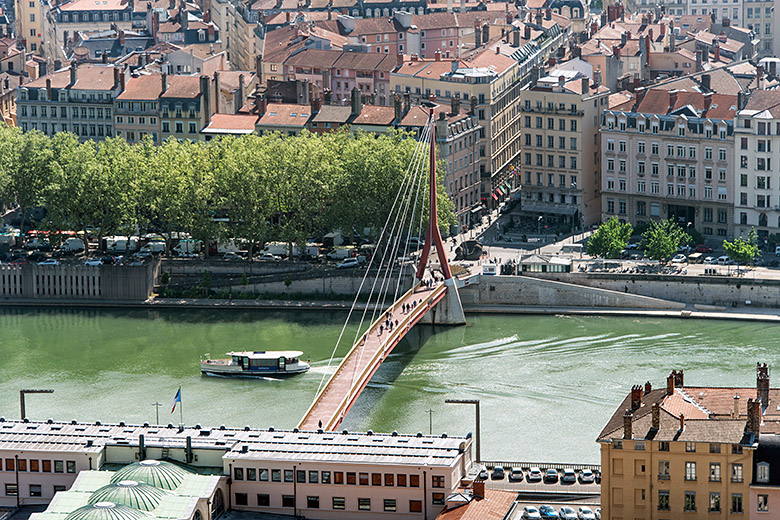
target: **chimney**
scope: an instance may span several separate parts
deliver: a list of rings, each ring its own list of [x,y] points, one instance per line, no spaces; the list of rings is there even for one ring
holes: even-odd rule
[[[642,395],[642,386],[638,385],[633,385],[631,391],[630,395],[631,403],[631,411],[638,409],[641,405]]]
[[[264,95],[261,94],[257,96],[256,100],[256,104],[258,115],[262,116],[266,113],[267,105],[267,100]]]
[[[738,110],[740,110],[744,109],[747,103],[747,97],[746,93],[740,91],[740,92],[737,93],[737,106]]]
[[[735,395],[733,399],[733,411],[732,415],[734,419],[738,419],[739,417],[739,408],[740,398],[738,394],[735,394]]]
[[[702,117],[706,117],[706,115],[705,115],[707,111],[711,105],[712,99],[712,92],[708,92],[703,94],[703,110]]]
[[[200,84],[201,104],[204,115],[204,121],[205,125],[209,124],[212,113],[212,104],[210,92],[210,77],[203,74],[200,78]]]
[[[400,95],[396,94],[394,96],[394,117],[396,122],[400,122],[402,115],[402,106],[401,99]]]
[[[116,89],[119,85],[119,69],[118,67],[114,67],[113,72],[114,83],[113,84],[113,89]],[[47,86],[48,88],[48,83]]]
[[[436,98],[435,94],[431,93],[430,95],[429,93],[428,99],[430,102],[435,104],[436,102]],[[442,113],[443,115],[443,112]]]
[[[161,74],[161,93],[165,93],[167,90],[167,85],[168,87],[167,80],[167,75],[168,74],[165,73]]]
[[[653,28],[649,28],[648,31],[648,36],[649,40],[654,42],[654,33]]]
[[[322,103],[322,99],[319,97],[313,97],[311,101],[311,110],[312,114],[318,114],[321,109]]]
[[[213,24],[209,24],[207,27],[207,32],[208,38],[207,36],[207,41],[211,42],[215,41],[215,29]]]
[[[660,36],[663,37],[665,36],[666,30],[666,25],[665,23],[661,23],[660,26]]]
[[[125,82],[126,80],[124,70],[122,70],[119,75],[120,87],[119,92],[120,90],[120,93],[125,91]]]
[[[598,30],[598,23],[594,21],[593,21],[590,26],[590,36],[592,37]]]
[[[718,43],[717,40],[713,42],[713,61],[715,62],[719,62],[720,60],[720,48],[719,41]]]
[[[612,50],[614,55],[616,59],[620,60],[621,56],[621,51],[620,47],[616,46],[613,46]]]
[[[751,399],[749,397],[747,404],[747,421],[745,429],[747,433],[752,433],[758,436],[760,432],[761,414],[761,405],[760,401]]]
[[[726,32],[720,32],[720,34],[718,36],[720,43],[726,43],[727,41],[727,35],[724,33]]]
[[[243,74],[239,74],[239,83],[236,95],[237,95],[237,100],[234,100],[234,112],[237,113],[240,111],[246,101],[245,96],[245,87],[244,82],[245,78]]]
[[[552,9],[548,8],[545,11],[545,20],[550,21],[552,17]]]
[[[563,88],[565,84],[565,77],[564,75],[560,75],[558,78],[558,86],[561,88]]]
[[[657,431],[660,427],[660,403],[657,402],[652,405],[651,416],[651,428]]]
[[[542,15],[541,10],[539,10],[536,12],[535,21],[536,25],[538,26],[542,26]]]
[[[473,482],[473,486],[472,490],[473,496],[483,498],[485,497],[485,484],[483,480],[478,479]]]
[[[623,417],[623,426],[624,430],[623,435],[623,439],[632,439],[633,437],[632,425],[633,421],[633,414],[630,410],[626,410]]]
[[[670,90],[669,93],[669,106],[667,112],[672,111],[676,105],[678,95],[677,90]],[[683,385],[677,385],[677,379],[675,375],[675,388]],[[676,374],[677,371],[672,371],[672,375]]]
[[[756,68],[756,87],[757,89],[761,89],[761,84],[763,73],[763,66],[759,64]]]
[[[529,25],[525,24],[524,25],[524,36],[523,36],[525,40],[530,40],[531,38],[531,28]]]
[[[219,113],[219,108],[221,96],[220,87],[221,89],[220,80],[220,73],[218,70],[214,72],[213,76],[214,82],[214,88],[217,110]]]
[[[497,55],[500,54],[500,45],[496,45],[495,52]]]
[[[489,40],[489,24],[485,23],[482,26],[482,44],[486,44]]]
[[[600,68],[597,68],[594,72],[594,85],[597,87],[601,85],[601,79],[602,81]]]
[[[548,60],[548,67],[552,68],[556,65],[557,61],[556,58],[551,56]]]
[[[506,23],[507,25],[511,25],[513,20],[513,16],[508,10],[506,13]],[[507,5],[508,7],[508,4]]]
[[[442,56],[441,52],[442,51],[437,49],[434,54],[434,58],[437,62],[441,61],[441,56]]]
[[[75,85],[78,79],[77,64],[77,63],[74,59],[71,63],[70,72],[70,86],[71,86]]]
[[[640,87],[640,80],[639,75],[638,73],[634,73],[633,80],[632,91],[637,91]]]
[[[352,116],[356,117],[361,114],[362,107],[361,94],[360,90],[355,87],[351,92],[351,109]]]
[[[621,46],[625,46],[627,42],[627,34],[625,31],[621,33]]]
[[[203,11],[202,20],[203,22],[207,24],[210,22],[210,13],[207,9],[204,13]]]
[[[459,93],[455,93],[451,98],[451,113],[457,116],[460,112],[460,95]]]
[[[648,381],[647,381],[644,386],[644,395],[645,395],[649,394],[652,390],[652,386],[650,382]]]
[[[722,27],[730,27],[730,20],[731,19],[723,17],[725,18],[722,18]]]
[[[518,29],[514,29],[512,32],[512,47],[516,48],[520,46],[520,33]]]
[[[587,77],[583,77],[585,78],[581,78],[581,86],[582,94],[586,96],[589,92],[590,88],[590,83]]]
[[[51,101],[52,99],[52,94],[51,79],[47,77],[46,82],[47,100]]]
[[[695,52],[695,72],[700,72],[703,70],[702,61],[702,57],[703,53],[701,49],[697,49]]]
[[[152,32],[151,36],[152,36],[155,42],[158,42],[157,37],[158,37],[159,23],[159,13],[155,11],[152,16]]]
[[[711,91],[711,78],[710,74],[703,74],[700,78],[701,83],[703,88],[707,90],[707,91]]]
[[[477,114],[477,98],[473,95],[470,99],[470,112],[472,116]]]
[[[685,430],[685,418],[684,414],[681,413],[679,417],[680,425],[679,431],[682,432],[686,431]]]
[[[666,394],[669,395],[673,395],[675,386],[674,383],[674,377],[671,373],[667,378],[667,383]]]
[[[413,62],[417,62],[418,60],[418,55],[415,53],[414,52],[411,56],[411,61]]]
[[[411,96],[409,92],[405,92],[404,94],[403,113],[404,116],[408,113],[411,107]]]
[[[767,363],[757,363],[757,398],[763,406],[768,406],[769,402],[769,396],[770,380]]]
[[[672,374],[674,377],[674,386],[677,388],[683,388],[684,386],[684,373],[682,369],[680,370],[674,370],[673,369]],[[675,97],[676,95],[676,90],[675,92]]]
[[[125,35],[124,30],[119,30],[118,34],[118,38],[120,47],[124,48],[125,44]]]

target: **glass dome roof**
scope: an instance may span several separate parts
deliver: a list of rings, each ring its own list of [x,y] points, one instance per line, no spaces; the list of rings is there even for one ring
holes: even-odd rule
[[[93,504],[101,502],[111,502],[131,507],[145,511],[150,511],[156,508],[162,498],[170,493],[166,491],[149,485],[143,482],[139,482],[134,480],[124,480],[101,487],[94,492],[89,499],[89,503]]]
[[[149,514],[134,508],[112,502],[106,501],[83,506],[77,509],[66,516],[64,520],[140,520],[150,518]]]
[[[172,490],[178,487],[181,483],[186,475],[190,474],[190,472],[178,466],[167,462],[155,460],[146,460],[139,462],[130,464],[117,471],[111,479],[111,483],[117,483],[128,480],[145,483],[156,488]]]

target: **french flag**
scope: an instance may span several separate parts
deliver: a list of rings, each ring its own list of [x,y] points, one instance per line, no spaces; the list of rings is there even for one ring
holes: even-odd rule
[[[181,403],[181,387],[179,387],[174,399],[172,408],[171,412],[172,414],[175,410],[176,406],[177,403]]]

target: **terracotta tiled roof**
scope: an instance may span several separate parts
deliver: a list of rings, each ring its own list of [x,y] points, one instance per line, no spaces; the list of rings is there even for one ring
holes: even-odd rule
[[[203,133],[226,134],[249,134],[255,132],[255,126],[258,120],[257,115],[243,114],[217,114],[212,115],[210,122],[202,131]]]
[[[501,520],[505,518],[517,496],[517,492],[490,489],[486,489],[484,498],[475,497],[472,501],[465,505],[451,509],[445,509],[435,518],[438,520]]]
[[[161,98],[173,98],[192,99],[197,98],[200,94],[200,76],[190,76],[168,75],[167,78],[168,84],[168,88],[161,96]]]
[[[177,22],[164,22],[159,24],[158,32],[163,33],[175,33],[181,31],[181,25]]]
[[[162,92],[162,86],[161,75],[156,74],[152,75],[143,75],[133,78],[126,82],[125,89],[116,99],[121,101],[130,100],[157,100]]]
[[[320,110],[312,119],[312,123],[338,123],[342,124],[348,121],[352,114],[352,110],[350,106],[327,105],[323,105]]]
[[[721,50],[734,53],[739,52],[744,47],[743,43],[736,40],[727,38],[725,42],[720,40],[719,45]],[[713,44],[713,40],[717,39],[720,37],[707,31],[699,31],[695,36],[695,40],[710,46]]]
[[[355,70],[372,71],[380,71],[389,72],[395,68],[396,57],[388,54],[381,53],[368,53],[344,52],[338,58],[332,66],[339,68]]]
[[[242,75],[244,76],[243,81],[245,89],[248,89],[251,84],[255,81],[255,74],[251,71],[237,71],[221,70],[219,73],[219,88],[228,91],[235,91],[239,86],[239,80]]]
[[[280,127],[305,127],[311,114],[311,105],[268,103],[265,114],[262,115],[257,123],[258,126],[271,127],[279,126]]]
[[[71,88],[75,89],[94,90],[103,90],[105,91],[114,89],[114,67],[102,65],[82,65],[77,68],[77,81]],[[51,79],[53,88],[66,88],[70,83],[70,67],[58,71],[41,77],[24,85],[33,88],[46,87],[46,79]]]
[[[129,0],[75,0],[65,4],[61,4],[57,7],[62,11],[107,11],[124,10],[130,6]]]
[[[428,30],[452,28],[458,27],[458,21],[454,13],[449,13],[444,12],[440,13],[433,13],[421,15],[412,15],[412,24],[416,26],[421,30]]]
[[[343,53],[339,50],[328,50],[320,49],[306,48],[292,55],[284,61],[285,65],[316,68],[330,68]]]
[[[670,91],[661,89],[652,88],[647,91],[639,104],[636,111],[641,113],[666,114],[684,106],[690,105],[699,112],[700,117],[719,119],[733,119],[736,113],[737,97],[732,95],[713,94],[709,108],[704,112],[704,95],[700,92],[678,91],[676,103],[670,108]]]
[[[364,125],[389,126],[393,123],[395,116],[394,107],[388,106],[364,105],[359,116],[353,120],[353,125]]]

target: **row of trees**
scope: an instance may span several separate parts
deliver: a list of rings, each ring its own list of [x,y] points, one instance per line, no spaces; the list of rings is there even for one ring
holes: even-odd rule
[[[689,245],[695,240],[672,219],[658,221],[652,221],[642,235],[641,245],[646,257],[654,260],[667,261],[676,254],[680,246]],[[621,223],[615,216],[601,226],[589,239],[586,248],[588,254],[595,257],[608,258],[614,259],[618,258],[629,242],[634,231],[631,223]],[[723,245],[728,256],[739,264],[749,264],[759,254],[756,231],[752,228],[747,239],[739,237],[730,242],[724,240]]]
[[[37,131],[23,133],[16,128],[0,125],[0,206],[19,206],[23,217],[29,208],[44,206],[47,217],[33,224],[39,229],[84,231],[90,227],[98,237],[133,234],[139,231],[164,233],[186,232],[201,240],[241,238],[256,246],[272,240],[304,244],[307,238],[329,230],[378,229],[382,228],[409,166],[417,142],[401,132],[378,136],[371,134],[328,133],[321,136],[307,133],[291,138],[273,134],[223,138],[206,142],[168,140],[157,147],[149,140],[132,145],[120,138],[80,143],[75,135],[61,132],[50,138]],[[444,230],[455,222],[452,203],[441,187],[438,202],[440,224]]]

